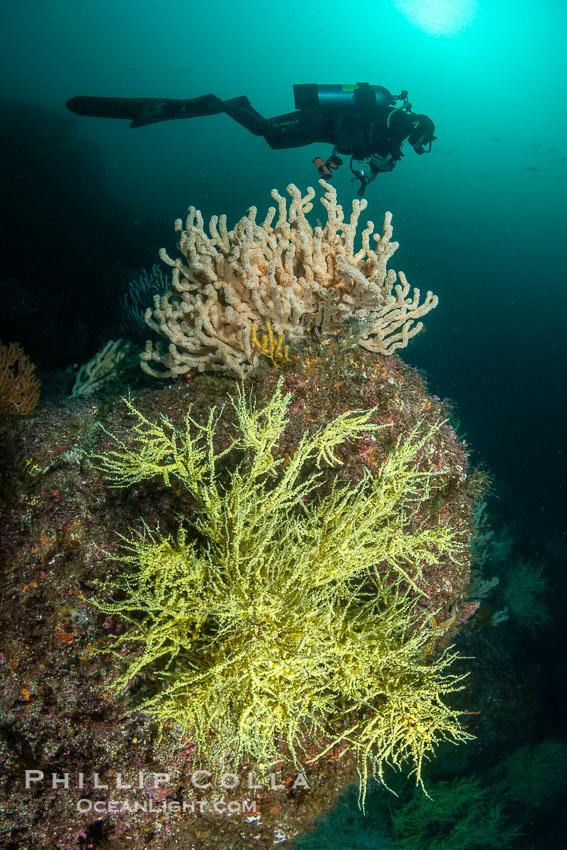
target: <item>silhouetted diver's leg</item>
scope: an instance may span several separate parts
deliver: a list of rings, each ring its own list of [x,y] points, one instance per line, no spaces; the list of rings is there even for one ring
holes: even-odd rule
[[[245,95],[222,101],[212,93],[190,99],[134,98],[121,98],[86,96],[77,96],[67,101],[66,106],[70,111],[83,116],[130,119],[130,127],[139,127],[163,121],[212,115],[224,113],[255,135],[264,137],[270,146],[275,149],[291,148],[318,142],[333,143],[332,127],[327,113],[319,107],[310,107],[267,119],[254,109]]]
[[[255,135],[263,136],[272,149],[287,149],[321,142],[334,143],[333,130],[328,111],[317,106],[304,108],[267,119],[263,118],[251,105],[247,97],[240,97],[222,102],[222,111]]]

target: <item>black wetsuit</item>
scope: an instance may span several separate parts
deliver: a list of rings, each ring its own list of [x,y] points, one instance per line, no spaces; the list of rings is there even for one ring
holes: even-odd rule
[[[131,127],[139,127],[158,122],[224,113],[255,135],[262,136],[272,149],[285,149],[326,142],[334,147],[333,153],[347,155],[358,161],[374,158],[367,165],[365,181],[362,188],[380,171],[390,171],[402,157],[402,145],[408,139],[418,154],[425,152],[424,145],[433,141],[434,123],[426,116],[413,113],[407,101],[407,93],[394,97],[385,88],[362,83],[355,86],[321,86],[306,84],[294,86],[297,110],[270,118],[265,118],[255,110],[246,96],[222,100],[212,93],[187,100],[151,98],[117,98],[78,96],[66,101],[67,108],[80,115],[129,119]],[[353,170],[360,180],[361,173]]]

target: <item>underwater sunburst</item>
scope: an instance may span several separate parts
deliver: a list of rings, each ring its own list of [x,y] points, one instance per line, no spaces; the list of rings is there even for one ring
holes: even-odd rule
[[[427,4],[419,0],[394,0],[396,7],[414,24],[428,34],[436,36],[451,36],[458,35],[470,25],[476,16],[478,9],[477,0],[428,0]]]

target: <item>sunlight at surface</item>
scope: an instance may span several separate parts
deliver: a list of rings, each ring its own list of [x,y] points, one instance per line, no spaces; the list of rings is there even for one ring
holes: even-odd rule
[[[469,26],[475,18],[478,7],[477,0],[426,0],[394,0],[395,6],[414,24],[428,34],[436,36],[446,36],[457,35]]]

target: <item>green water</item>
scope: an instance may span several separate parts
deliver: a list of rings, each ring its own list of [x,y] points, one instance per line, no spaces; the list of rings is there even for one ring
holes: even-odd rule
[[[438,136],[429,155],[417,156],[409,146],[393,173],[382,175],[367,189],[368,215],[381,225],[385,210],[393,211],[394,234],[401,246],[392,266],[405,271],[411,284],[439,294],[439,307],[427,320],[427,331],[404,352],[404,359],[427,371],[433,392],[456,400],[461,428],[497,482],[497,492],[526,535],[541,542],[562,535],[567,499],[567,467],[564,448],[566,339],[565,202],[567,187],[566,3],[555,0],[435,0],[386,0],[346,3],[291,0],[285,3],[122,0],[4,0],[0,6],[0,99],[48,109],[87,150],[94,150],[108,181],[106,214],[111,220],[115,203],[132,207],[132,224],[117,220],[112,248],[96,241],[96,216],[93,224],[93,250],[109,266],[124,261],[119,246],[141,223],[155,223],[155,242],[146,239],[138,262],[149,269],[163,245],[174,251],[173,221],[193,203],[207,216],[226,211],[232,224],[253,204],[265,211],[273,187],[317,185],[313,157],[330,155],[328,144],[276,151],[224,115],[130,129],[126,122],[69,116],[63,105],[73,95],[190,98],[211,92],[224,99],[245,95],[264,117],[293,110],[293,83],[374,83],[396,93],[407,88],[414,110],[431,116]],[[34,254],[34,234],[44,218],[58,221],[58,186],[69,186],[64,162],[51,177],[54,189],[39,202],[24,193],[4,202],[5,222],[17,207],[28,220],[20,249],[23,262],[37,266],[45,295],[57,294],[57,261],[45,268]],[[31,152],[25,161],[14,147],[2,153],[5,169],[49,171],[43,134],[25,128]],[[84,323],[84,298],[95,299],[97,282],[89,279],[88,269],[77,269],[77,307],[71,322]],[[349,208],[356,188],[346,162],[334,179],[342,203]],[[61,228],[51,243],[62,258],[71,233]],[[87,171],[77,192],[90,185]],[[0,282],[16,276],[11,268]],[[366,848],[369,833],[356,846]]]

